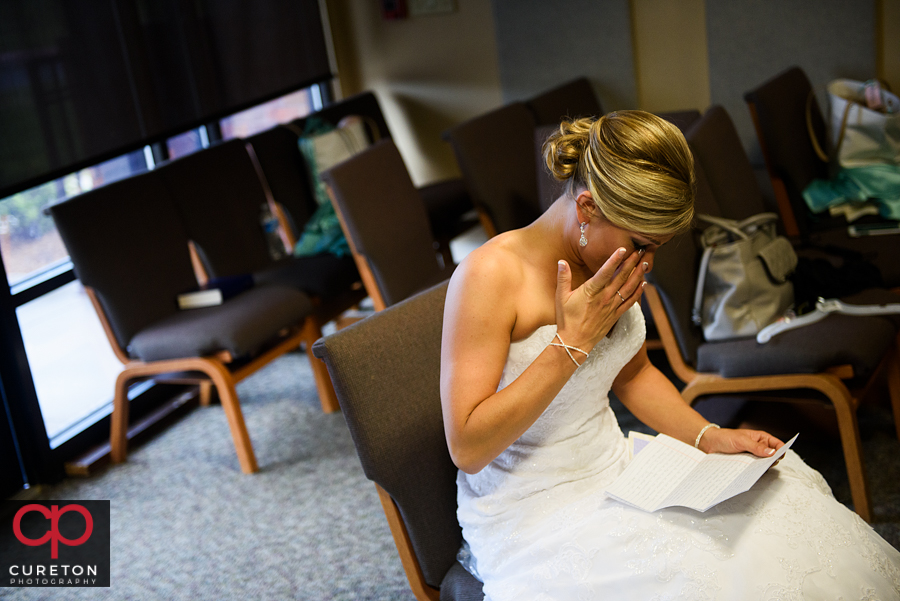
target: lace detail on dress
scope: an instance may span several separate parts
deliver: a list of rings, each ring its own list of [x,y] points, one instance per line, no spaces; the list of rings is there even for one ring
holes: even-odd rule
[[[895,592],[900,599],[900,562],[893,560],[885,555],[873,534],[873,529],[854,513],[854,528],[858,538],[862,541],[858,550],[859,554],[868,564],[872,571],[880,575],[893,584]]]
[[[616,599],[620,601],[690,601],[743,599],[797,601],[809,598],[850,599],[900,600],[900,555],[859,518],[835,501],[825,480],[791,451],[750,490],[702,513],[678,508],[648,514],[605,497],[603,489],[619,475],[629,459],[626,442],[609,406],[607,396],[616,376],[641,347],[645,332],[641,310],[635,305],[592,351],[534,425],[479,474],[458,474],[458,517],[489,601]],[[510,385],[555,338],[555,325],[539,327],[530,337],[511,345],[499,388]]]
[[[617,374],[641,347],[645,334],[643,316],[636,304],[621,317],[608,336],[598,343],[544,412],[522,436],[482,471],[472,475],[460,474],[460,479],[473,496],[505,508],[511,503],[565,485],[569,496],[594,488],[589,478],[620,462],[625,449],[624,438],[619,446],[610,446],[604,432],[615,431],[621,435],[609,405],[607,394]],[[529,337],[511,344],[498,390],[503,389],[516,379],[555,338],[556,325],[547,325],[539,328]]]
[[[677,511],[663,511],[652,514],[653,520],[646,519],[641,515],[620,506],[607,513],[617,521],[617,526],[610,531],[610,536],[620,539],[625,554],[632,558],[625,563],[634,575],[653,578],[659,582],[676,583],[669,594],[654,596],[653,600],[698,600],[715,599],[720,588],[714,567],[697,561],[696,555],[688,555],[689,550],[702,551],[705,558],[721,561],[728,559],[733,555],[723,543],[727,541],[727,535],[721,529],[723,519],[717,516],[700,518],[694,513],[687,514]],[[691,556],[691,561],[684,560]]]

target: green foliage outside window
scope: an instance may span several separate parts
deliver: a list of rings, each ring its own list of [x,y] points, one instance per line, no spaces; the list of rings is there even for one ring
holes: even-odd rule
[[[0,233],[4,233],[1,228],[8,228],[11,238],[21,240],[36,239],[55,228],[51,219],[43,213],[43,209],[56,200],[58,195],[56,182],[48,182],[47,184],[19,193],[0,201]]]

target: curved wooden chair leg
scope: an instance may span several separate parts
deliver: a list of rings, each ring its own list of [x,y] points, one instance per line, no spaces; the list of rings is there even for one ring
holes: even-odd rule
[[[127,437],[129,414],[128,386],[132,377],[127,368],[118,375],[116,379],[112,413],[110,417],[110,457],[112,463],[121,463],[126,460],[128,442]]]
[[[899,440],[900,438],[900,338],[898,338],[898,343],[896,343],[892,354],[886,367],[886,376],[889,395],[891,402],[896,432]]]
[[[213,383],[210,381],[201,381],[199,384],[199,404],[205,407],[210,406],[211,402],[211,398]]]
[[[254,473],[258,471],[258,465],[240,405],[234,382],[229,371],[220,363],[209,360],[203,370],[210,376],[215,385],[224,411],[228,421],[241,469],[245,473]]]
[[[313,372],[316,385],[321,406],[324,413],[332,413],[340,410],[340,406],[333,388],[325,363],[313,355],[312,350],[312,342],[306,345],[306,352]]]
[[[182,371],[199,371],[208,375],[212,381],[207,384],[216,387],[227,418],[242,471],[246,473],[258,472],[258,466],[243,416],[235,386],[235,379],[222,362],[214,358],[188,358],[183,359],[145,363],[136,362],[125,368],[117,378],[113,412],[111,419],[111,458],[114,463],[121,463],[127,458],[128,399],[127,395],[128,383],[131,379],[163,373]]]
[[[681,394],[682,397],[689,406],[693,406],[698,399],[706,394],[709,394],[714,391],[704,391],[696,379],[686,383],[686,386],[682,389]]]
[[[835,408],[843,453],[850,487],[851,497],[857,514],[868,523],[872,521],[871,501],[865,467],[856,411],[854,407],[853,400],[847,391],[847,398],[837,399],[829,395]]]
[[[314,356],[312,349],[314,343],[322,336],[321,327],[312,318],[308,318],[303,328],[303,338],[305,349],[310,366],[312,370],[321,406],[324,413],[331,413],[341,410],[331,379],[324,361]]]
[[[407,529],[399,509],[389,494],[379,484],[375,483],[376,488],[406,575],[413,593],[418,601],[440,601],[440,591],[428,585],[424,577]]]

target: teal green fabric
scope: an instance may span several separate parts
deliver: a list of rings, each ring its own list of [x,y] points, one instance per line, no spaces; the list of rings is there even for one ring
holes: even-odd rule
[[[819,213],[825,211],[830,207],[849,202],[859,202],[872,201],[878,204],[881,216],[890,219],[900,220],[900,165],[886,164],[879,164],[862,167],[841,168],[835,176],[828,180],[813,180],[803,192],[804,201],[813,213]]]
[[[332,205],[324,183],[319,176],[319,170],[316,163],[313,137],[329,132],[337,128],[318,119],[310,118],[307,122],[303,136],[297,140],[301,152],[306,160],[318,207],[306,224],[302,233],[293,250],[293,256],[311,256],[327,252],[341,257],[351,253],[338,218]]]

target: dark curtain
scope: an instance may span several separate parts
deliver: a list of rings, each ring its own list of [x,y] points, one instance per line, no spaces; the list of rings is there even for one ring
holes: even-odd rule
[[[0,4],[0,198],[38,184],[312,84],[326,80],[331,76],[317,0],[3,0]]]

